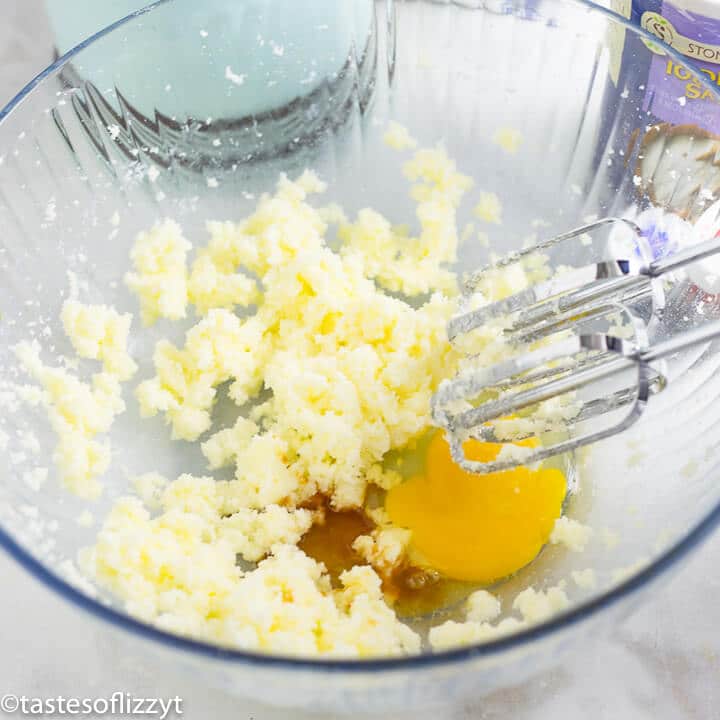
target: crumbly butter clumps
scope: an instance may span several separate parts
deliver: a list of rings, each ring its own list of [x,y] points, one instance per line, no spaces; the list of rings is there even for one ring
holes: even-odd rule
[[[467,620],[478,622],[488,622],[494,620],[500,615],[501,609],[500,601],[496,597],[486,590],[478,590],[470,595],[467,600],[465,606]]]
[[[169,480],[157,472],[148,472],[131,478],[131,484],[136,494],[147,508],[153,510],[157,510],[161,508],[162,504],[162,497],[165,490],[169,484]]]
[[[61,319],[65,332],[78,356],[103,362],[103,370],[93,375],[89,384],[83,382],[65,369],[43,365],[40,356],[40,346],[36,343],[21,343],[13,349],[25,370],[44,388],[38,400],[46,406],[51,424],[58,438],[54,459],[64,486],[81,497],[95,500],[103,490],[98,479],[110,465],[110,446],[107,440],[97,440],[97,436],[108,432],[116,415],[125,410],[120,383],[129,379],[138,368],[126,349],[132,318],[130,314],[121,314],[111,307],[100,305],[85,305],[73,298],[62,304]],[[47,476],[47,469],[42,468],[25,477],[30,487],[39,487]]]
[[[472,185],[472,179],[458,172],[454,163],[441,148],[419,150],[405,166],[405,175],[413,182],[412,197],[418,202],[417,215],[421,228],[420,237],[411,237],[405,227],[393,225],[379,213],[371,209],[364,209],[359,212],[355,223],[341,225],[338,234],[345,244],[343,255],[349,259],[358,258],[367,277],[375,279],[383,288],[410,296],[422,295],[437,290],[452,294],[456,293],[456,276],[445,266],[456,261],[458,242],[456,212],[463,195]]]
[[[211,308],[221,308],[249,307],[259,300],[259,292],[256,281],[252,278],[238,271],[238,266],[243,258],[235,252],[236,227],[233,223],[215,222],[207,222],[207,229],[211,236],[209,245],[199,251],[193,263],[188,283],[189,299],[200,315],[206,314]]]
[[[239,223],[209,223],[210,243],[198,253],[190,271],[186,298],[203,318],[187,332],[182,347],[160,340],[154,351],[155,376],[140,383],[135,391],[144,417],[162,412],[177,439],[196,440],[209,430],[219,385],[227,383],[229,397],[239,406],[255,402],[247,416],[205,438],[201,446],[211,468],[235,465],[235,478],[225,482],[185,475],[170,483],[154,472],[134,479],[135,496],[119,501],[104,524],[95,546],[84,553],[83,566],[88,575],[121,598],[129,611],[170,630],[234,646],[307,655],[364,656],[418,652],[421,639],[397,618],[383,598],[380,575],[400,563],[409,540],[408,531],[384,525],[357,540],[355,549],[376,567],[358,566],[340,575],[340,589],[334,589],[323,567],[294,547],[322,512],[301,507],[320,493],[337,509],[362,508],[369,483],[386,490],[401,481],[399,473],[381,467],[386,452],[403,447],[429,429],[429,400],[440,379],[453,372],[457,358],[445,335],[453,300],[437,293],[418,308],[382,292],[377,284],[415,294],[455,290],[454,275],[442,266],[454,262],[457,244],[455,210],[468,183],[441,150],[419,151],[405,168],[419,204],[420,238],[412,239],[373,211],[363,210],[351,226],[340,211],[317,210],[307,202],[308,195],[324,191],[324,184],[309,171],[294,182],[282,177],[274,195],[262,196],[254,213]],[[132,259],[171,254],[182,277],[185,244],[178,225],[167,225],[139,238]],[[170,313],[161,307],[153,285],[164,277],[144,264],[138,288],[147,321]],[[385,275],[380,260],[392,265],[401,246],[407,249],[406,274]],[[330,220],[339,221],[342,246],[338,252],[325,245]],[[241,319],[233,309],[255,304],[256,314]],[[258,568],[244,573],[235,562],[238,555]],[[270,391],[268,400],[257,399],[262,389]]]
[[[396,150],[414,149],[417,145],[417,141],[412,137],[406,127],[396,122],[391,122],[383,137],[384,142],[390,147]]]
[[[504,127],[497,129],[493,136],[493,142],[508,153],[513,154],[517,153],[522,143],[523,137],[521,132],[516,129],[508,127]]]
[[[558,396],[539,403],[530,416],[525,418],[499,419],[493,425],[497,438],[504,440],[520,439],[531,435],[537,435],[554,430],[562,431],[567,428],[567,423],[577,416],[582,408],[582,403],[569,396]]]
[[[185,318],[188,299],[186,256],[192,245],[183,237],[179,224],[171,220],[166,220],[150,230],[139,235],[131,252],[134,271],[126,274],[125,281],[127,285],[140,298],[142,322],[146,325],[152,325],[158,318],[179,319]]]
[[[405,555],[411,538],[411,531],[402,528],[392,527],[376,528],[371,534],[358,536],[353,544],[353,548],[358,554],[383,575],[387,575],[398,565]]]
[[[430,629],[428,636],[429,643],[433,650],[437,652],[489,641],[519,631],[523,626],[523,622],[515,617],[507,617],[494,625],[490,623],[469,621],[464,622],[448,621]]]
[[[585,568],[587,569],[572,571],[571,576],[576,585],[580,588],[585,589],[594,589],[597,584],[597,576],[595,570],[592,568]]]
[[[79,357],[102,361],[105,372],[117,377],[118,381],[127,381],[136,371],[138,367],[127,352],[127,344],[132,318],[130,314],[120,314],[113,308],[103,305],[86,305],[72,299],[64,302],[61,314],[61,319],[65,332]]]
[[[566,516],[561,516],[556,521],[551,534],[550,539],[550,544],[561,544],[575,552],[583,552],[593,533],[592,528]]]
[[[429,401],[441,380],[456,373],[462,351],[450,347],[445,326],[455,307],[456,278],[449,268],[457,252],[456,210],[470,184],[441,149],[419,150],[404,168],[418,205],[419,237],[367,208],[350,223],[338,207],[313,208],[307,197],[326,188],[310,171],[293,182],[282,176],[273,195],[263,195],[253,213],[239,223],[208,222],[209,244],[198,251],[188,273],[186,262],[188,244],[178,225],[169,221],[138,237],[132,256],[136,271],[127,275],[128,284],[138,295],[146,325],[159,317],[182,318],[189,303],[201,318],[178,346],[161,339],[153,355],[155,374],[135,389],[142,416],[163,415],[175,439],[202,440],[202,450],[211,469],[234,465],[233,480],[183,475],[171,482],[155,472],[132,479],[135,496],[118,500],[101,528],[94,546],[81,553],[82,570],[123,602],[128,612],[167,630],[234,647],[307,656],[365,657],[419,652],[421,637],[399,620],[382,595],[381,579],[404,562],[411,533],[391,525],[383,508],[365,509],[378,526],[355,540],[354,549],[367,562],[342,573],[335,588],[323,565],[304,554],[296,545],[324,511],[311,509],[320,495],[336,509],[359,509],[374,502],[369,485],[387,491],[401,481],[401,476],[381,465],[388,451],[403,449],[430,428]],[[473,593],[467,601],[465,622],[448,622],[430,631],[430,644],[437,649],[494,638],[547,618],[568,604],[562,585],[542,592],[529,588],[516,597],[512,608],[520,615],[499,620],[500,602],[486,590]],[[208,435],[220,385],[244,415],[232,425]],[[483,361],[503,355],[506,348],[497,326],[477,332]],[[487,300],[518,289],[514,280],[497,277],[481,288]],[[409,149],[415,142],[397,126],[385,138],[390,146]],[[520,269],[521,281],[528,284],[545,270],[529,262]],[[427,298],[418,307],[384,293],[382,289]],[[337,223],[340,248],[332,250],[324,240],[330,223]],[[500,205],[491,206],[481,218],[499,223]],[[234,310],[253,306],[256,313],[241,318]],[[245,571],[238,559],[258,565]]]
[[[496,618],[500,611],[499,603],[489,592],[473,600],[474,595],[470,597],[466,608],[467,618],[466,622],[448,621],[429,630],[428,639],[433,650],[440,651],[491,640],[513,633],[534,623],[543,622],[569,606],[569,601],[564,589],[564,582],[540,592],[529,586],[516,596],[513,602],[513,609],[519,612],[520,618],[509,616],[494,624],[490,621]]]
[[[65,487],[80,496],[89,499],[98,498],[102,489],[97,478],[106,471],[110,462],[110,447],[107,440],[96,440],[97,436],[108,432],[116,415],[124,411],[125,405],[121,395],[121,386],[116,376],[104,371],[94,374],[90,384],[84,383],[64,369],[43,365],[38,344],[24,342],[15,347],[16,355],[23,366],[44,389],[44,401],[50,422],[58,438],[54,459]]]
[[[182,349],[164,340],[158,343],[154,356],[156,376],[140,384],[136,393],[144,417],[163,412],[175,438],[194,440],[209,429],[218,386],[229,381],[229,397],[240,406],[257,396],[263,387],[272,391],[272,400],[257,412],[257,427],[242,418],[235,427],[219,431],[202,444],[211,467],[235,463],[237,492],[245,507],[260,508],[273,503],[298,505],[320,492],[337,508],[361,507],[373,469],[390,449],[402,447],[429,427],[429,400],[440,379],[452,371],[455,360],[444,330],[453,305],[448,298],[436,294],[419,309],[383,293],[369,277],[365,260],[355,251],[335,252],[325,245],[326,224],[318,211],[306,202],[307,195],[324,187],[313,174],[307,172],[295,183],[282,178],[275,195],[262,197],[255,213],[225,232],[233,263],[260,278],[257,314],[243,319],[224,308],[212,308],[187,334]],[[442,151],[417,153],[411,175],[424,174],[423,197],[431,195],[441,210],[437,232],[446,236],[451,211],[463,184]],[[430,224],[423,235],[432,246],[441,246],[446,240],[434,239]],[[436,278],[427,276],[424,287],[430,288]]]
[[[565,591],[565,584],[563,580],[558,586],[552,587],[544,591],[538,591],[530,586],[518,594],[513,602],[513,608],[519,611],[525,623],[537,623],[545,621],[569,606],[569,600]]]
[[[231,378],[236,378],[231,389],[231,395],[240,404],[246,401],[250,394],[258,392],[262,382],[260,371],[261,358],[256,354],[261,338],[261,328],[255,320],[244,321],[228,310],[214,308],[196,325],[187,332],[184,348],[178,348],[167,340],[160,340],[155,347],[153,359],[157,376],[139,384],[136,391],[142,417],[150,417],[162,411],[171,425],[173,439],[195,440],[211,426],[211,410],[216,398],[216,387]]]
[[[465,224],[461,233],[460,238],[460,245],[463,245],[469,241],[473,235],[475,231],[475,224],[471,222]]]
[[[488,223],[495,224],[502,224],[502,204],[497,194],[490,192],[481,192],[479,196],[479,200],[474,209],[475,216]]]
[[[117,503],[105,523],[94,548],[84,552],[81,563],[85,571],[122,597],[128,611],[165,629],[219,643],[251,649],[304,655],[361,656],[418,652],[420,637],[398,620],[383,599],[380,577],[369,567],[358,566],[340,575],[341,588],[335,590],[322,566],[294,547],[302,528],[310,525],[310,511],[279,508],[223,517],[228,500],[222,485],[211,479],[183,476],[164,491],[161,514],[153,519],[137,498],[127,498]],[[259,541],[271,545],[263,549],[272,553],[250,572],[244,573],[236,563],[236,555],[260,557]],[[277,518],[264,523],[273,513]]]

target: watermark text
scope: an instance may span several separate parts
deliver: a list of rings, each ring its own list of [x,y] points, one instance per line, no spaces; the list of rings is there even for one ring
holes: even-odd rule
[[[36,697],[5,692],[0,698],[0,714],[16,714],[32,717],[55,716],[75,716],[98,717],[106,716],[137,717],[145,716],[162,720],[183,715],[183,700],[178,696],[170,698],[160,698],[138,697],[126,692],[117,691],[106,697],[73,697],[60,695],[52,697]]]

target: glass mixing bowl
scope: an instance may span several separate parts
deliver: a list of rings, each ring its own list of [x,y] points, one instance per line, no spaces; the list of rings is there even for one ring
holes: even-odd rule
[[[401,122],[425,145],[442,142],[479,189],[496,192],[504,203],[504,224],[487,227],[491,250],[475,240],[463,243],[458,268],[470,269],[536,238],[575,227],[590,216],[620,214],[658,219],[659,208],[692,223],[713,197],[717,182],[715,131],[720,128],[715,78],[693,72],[684,59],[620,17],[577,0],[468,0],[453,2],[306,2],[248,0],[244,2],[164,0],[109,27],[70,51],[29,84],[0,114],[0,332],[2,431],[7,466],[0,487],[0,541],[27,569],[100,624],[120,658],[153,657],[237,694],[287,706],[369,712],[431,704],[517,684],[570,652],[587,653],[590,640],[619,621],[713,528],[720,515],[719,353],[713,343],[669,360],[670,384],[632,429],[585,452],[568,513],[595,529],[589,548],[578,555],[549,546],[532,565],[495,590],[504,599],[531,582],[541,586],[569,578],[572,570],[594,568],[600,581],[592,591],[568,585],[572,607],[542,624],[480,646],[408,658],[361,661],[307,660],[239,652],[171,635],[129,617],[118,604],[89,585],[72,564],[79,548],[92,542],[94,531],[75,522],[85,504],[61,489],[53,473],[38,492],[24,479],[40,463],[27,442],[29,429],[40,439],[40,458],[51,457],[54,440],[43,413],[19,398],[13,344],[34,336],[55,353],[71,351],[57,317],[72,274],[84,299],[137,310],[121,281],[134,235],[164,215],[178,219],[192,238],[207,218],[238,219],[251,208],[256,193],[270,189],[281,170],[293,175],[310,166],[329,182],[328,196],[351,212],[370,205],[400,222],[414,217],[395,153],[381,141],[388,121]],[[140,421],[133,402],[113,428],[114,461],[93,514],[99,519],[127,486],[127,475],[153,467],[170,475],[204,470],[197,450],[169,443],[161,421]],[[663,333],[716,316],[720,302],[681,276],[669,287]],[[141,333],[132,348],[146,377],[155,330]],[[460,228],[472,219],[472,192],[460,210]],[[661,231],[654,239],[658,254],[667,250]]]

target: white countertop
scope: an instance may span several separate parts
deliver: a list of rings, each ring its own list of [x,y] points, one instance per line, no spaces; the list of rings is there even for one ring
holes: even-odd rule
[[[582,659],[539,676],[532,683],[467,704],[449,705],[446,712],[413,713],[414,720],[436,720],[553,719],[666,720],[720,718],[720,574],[717,569],[720,555],[720,534],[716,534],[679,570],[671,584]],[[3,590],[0,596],[0,635],[3,651],[0,655],[0,695],[102,697],[118,690],[140,696],[183,697],[184,717],[194,719],[273,720],[285,718],[303,719],[295,713],[259,707],[163,673],[152,667],[129,667],[109,651],[103,629],[87,622],[83,615],[31,577],[7,556],[0,553],[0,574]],[[0,105],[51,59],[52,49],[42,10],[42,0],[2,0],[2,20],[0,24]]]

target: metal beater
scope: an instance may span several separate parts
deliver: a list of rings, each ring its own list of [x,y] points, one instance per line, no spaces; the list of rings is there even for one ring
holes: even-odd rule
[[[455,344],[488,324],[496,327],[508,352],[508,359],[489,366],[474,365],[471,356],[455,378],[443,382],[431,400],[434,424],[445,429],[454,461],[470,472],[491,473],[533,463],[582,447],[623,431],[639,419],[650,397],[663,390],[668,383],[660,361],[678,352],[720,337],[720,321],[713,321],[652,342],[647,340],[666,314],[663,278],[720,252],[720,235],[690,246],[667,257],[654,260],[638,226],[625,218],[604,218],[511,255],[473,274],[465,283],[459,313],[448,324],[448,336]],[[632,235],[640,253],[615,256],[570,269],[513,294],[502,300],[468,310],[478,288],[490,274],[507,272],[513,264],[523,264],[531,254],[549,251],[563,243],[573,243],[575,252],[587,244],[592,233],[607,227],[619,228]],[[493,462],[480,462],[469,459],[462,444],[470,438],[503,443],[503,450]],[[626,320],[625,331],[595,329],[597,325],[619,314]],[[720,203],[710,208],[717,218]]]

